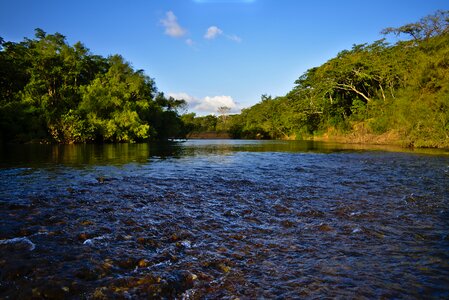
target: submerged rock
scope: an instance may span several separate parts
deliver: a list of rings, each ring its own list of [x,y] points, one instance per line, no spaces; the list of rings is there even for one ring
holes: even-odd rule
[[[223,273],[228,273],[231,271],[231,267],[232,263],[229,259],[217,259],[210,261],[206,261],[202,263],[203,267],[210,267],[217,270],[222,272]]]
[[[94,224],[94,222],[90,220],[84,220],[80,222],[80,225],[85,226],[95,225]]]
[[[147,259],[142,259],[138,261],[138,267],[143,268],[147,267],[151,264],[150,263]]]
[[[292,210],[287,207],[281,204],[276,203],[273,207],[276,212],[280,214],[285,213],[287,213],[292,212],[290,211]]]
[[[82,267],[76,272],[75,276],[80,279],[88,281],[92,281],[97,280],[100,276],[101,271],[96,268],[92,267]]]
[[[138,239],[137,237],[137,243],[143,246],[151,248],[158,248],[159,246],[159,242],[152,238],[143,237],[139,237]]]
[[[79,241],[83,241],[83,242],[91,237],[91,235],[87,233],[79,233],[77,237]]]
[[[194,286],[194,282],[198,277],[194,274],[187,271],[174,271],[167,275],[164,279],[162,286],[162,296],[167,297],[175,297],[180,294],[181,294],[187,290],[192,288]]]
[[[292,221],[288,220],[283,220],[282,222],[281,220],[281,225],[286,228],[290,228],[296,225],[296,223]]]
[[[328,232],[333,230],[332,227],[331,228],[328,224],[322,223],[318,226],[318,230],[324,232]]]
[[[92,295],[87,298],[98,299],[180,299],[185,292],[193,287],[195,282],[198,278],[198,276],[188,271],[182,271],[176,270],[162,276],[148,274],[142,277],[126,276],[115,280],[107,286],[103,286],[96,288]]]
[[[65,286],[61,286],[59,282],[49,282],[45,284],[36,288],[32,289],[32,294],[33,298],[52,299],[63,299],[67,298],[67,296],[70,290],[69,288]]]

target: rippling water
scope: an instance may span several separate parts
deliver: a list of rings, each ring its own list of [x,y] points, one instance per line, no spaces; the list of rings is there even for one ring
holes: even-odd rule
[[[389,149],[347,146],[307,142],[227,141],[192,141],[160,145],[146,144],[54,146],[30,145],[0,147],[0,298],[100,299],[123,298],[245,299],[264,298],[449,298],[449,155],[444,152],[393,152]]]

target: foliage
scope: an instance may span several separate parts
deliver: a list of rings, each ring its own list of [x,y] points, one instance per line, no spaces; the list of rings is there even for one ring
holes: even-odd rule
[[[181,118],[188,132],[209,132],[216,131],[217,129],[217,125],[220,119],[213,115],[210,115],[199,117],[196,116],[195,113],[190,113],[188,114],[184,114]]]
[[[388,44],[385,39],[369,44],[354,45],[351,50],[345,50],[322,65],[308,70],[298,78],[292,91],[282,97],[272,98],[264,95],[259,103],[243,111],[239,116],[235,116],[231,131],[236,137],[253,138],[307,138],[329,132],[345,135],[349,133],[357,134],[357,128],[365,128],[369,134],[380,135],[394,132],[398,134],[401,141],[409,146],[432,147],[449,147],[449,11],[439,11],[414,23],[395,28],[386,28],[384,34],[410,35],[413,39],[400,41],[393,45]]]
[[[49,34],[40,29],[36,29],[34,39],[26,39],[20,43],[6,42],[0,38],[0,139],[6,141],[26,141],[37,139],[62,143],[91,142],[129,142],[180,136],[183,130],[178,111],[187,104],[182,100],[166,99],[163,94],[158,92],[153,80],[144,74],[142,70],[136,70],[118,54],[106,58],[92,54],[82,43],[68,44],[65,37],[59,33]]]

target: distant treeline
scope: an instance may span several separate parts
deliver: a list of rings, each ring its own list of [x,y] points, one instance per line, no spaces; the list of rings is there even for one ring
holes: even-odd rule
[[[286,96],[274,98],[264,95],[259,103],[242,111],[240,115],[229,116],[224,125],[220,118],[208,117],[193,118],[184,116],[184,121],[197,130],[205,129],[209,130],[218,124],[221,129],[225,127],[236,138],[298,139],[331,136],[350,137],[355,140],[370,142],[369,137],[385,136],[384,142],[399,142],[406,146],[427,147],[449,147],[449,11],[439,11],[414,23],[395,28],[387,28],[382,33],[387,35],[393,34],[399,37],[399,41],[393,45],[388,44],[385,39],[369,44],[354,45],[351,50],[345,50],[322,65],[308,70],[295,82],[296,86]]]
[[[17,142],[40,141],[63,143],[96,142],[127,142],[160,139],[185,135],[183,124],[178,114],[178,110],[186,105],[185,101],[165,97],[163,93],[158,92],[153,79],[145,75],[142,70],[135,70],[118,54],[106,58],[92,53],[80,42],[73,45],[68,44],[65,37],[59,33],[49,34],[40,29],[35,29],[35,39],[26,38],[20,43],[7,42],[0,38],[0,140]]]

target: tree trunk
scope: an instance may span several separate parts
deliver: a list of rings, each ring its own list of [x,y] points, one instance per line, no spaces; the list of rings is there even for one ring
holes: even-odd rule
[[[381,84],[379,82],[379,85],[381,92],[384,103],[386,99],[385,95],[384,90]]]

